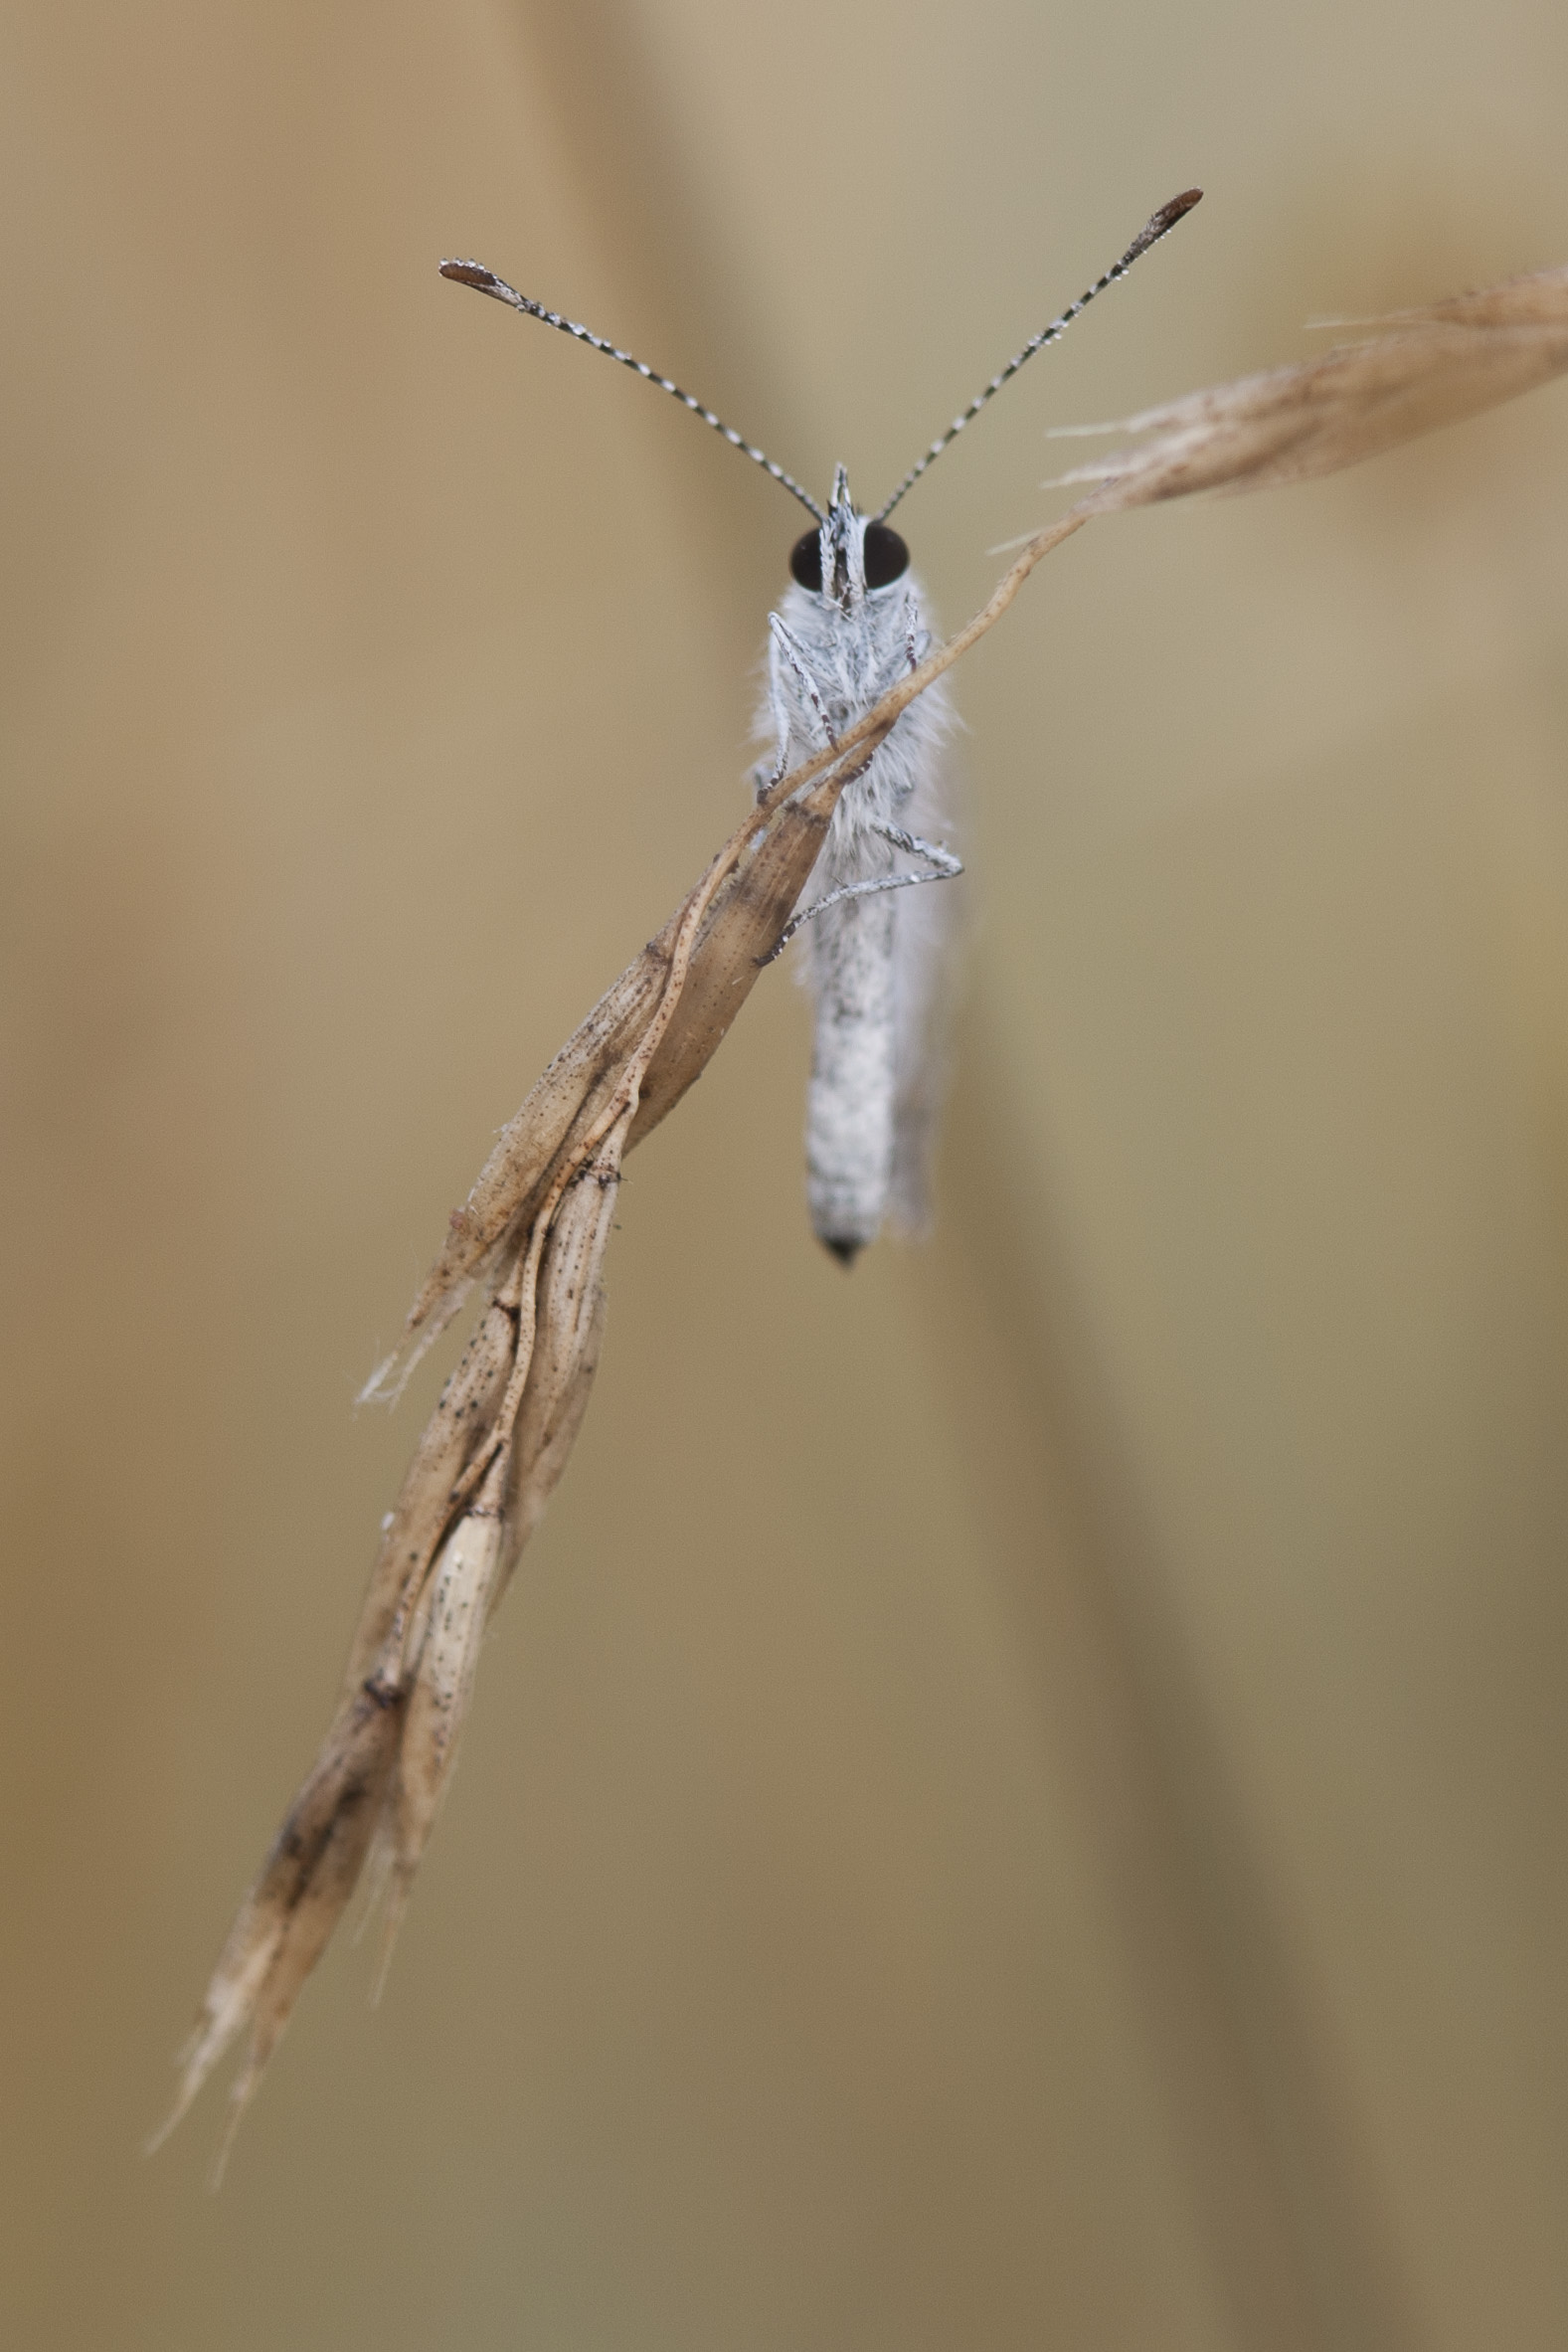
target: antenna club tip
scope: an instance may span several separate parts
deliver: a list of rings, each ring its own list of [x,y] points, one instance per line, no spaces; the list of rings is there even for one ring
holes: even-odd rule
[[[1154,216],[1149,226],[1162,234],[1194,208],[1201,200],[1204,192],[1201,188],[1192,187],[1171,198]]]
[[[1119,274],[1165,236],[1201,199],[1203,191],[1194,187],[1172,198],[1151,217],[1130,247],[1115,274]]]
[[[472,261],[458,260],[443,260],[439,265],[439,274],[443,277],[486,292],[494,291],[500,283],[494,273],[484,267]]]

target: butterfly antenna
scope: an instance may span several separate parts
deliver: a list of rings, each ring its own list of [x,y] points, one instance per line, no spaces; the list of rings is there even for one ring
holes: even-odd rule
[[[914,484],[960,432],[1039,349],[1058,340],[1098,295],[1127,274],[1138,258],[1168,233],[1199,201],[1203,191],[1194,187],[1173,198],[1152,216],[1120,259],[1065,311],[1034,335],[929,449],[873,519],[882,523]]]
[[[438,265],[442,276],[480,291],[583,342],[627,367],[679,401],[793,495],[821,524],[827,520],[818,504],[787,472],[689,393],[625,351],[519,292],[486,268],[471,261],[447,260]]]

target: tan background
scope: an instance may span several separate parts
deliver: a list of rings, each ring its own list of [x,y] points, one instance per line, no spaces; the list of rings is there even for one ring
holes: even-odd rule
[[[8,1489],[2,2332],[17,2347],[644,2352],[1554,2350],[1565,2341],[1562,1584],[1568,1388],[1568,396],[1561,388],[1319,487],[1108,523],[1063,550],[960,673],[971,942],[935,1245],[838,1270],[808,1240],[799,1191],[804,1007],[778,976],[623,1190],[605,1366],[579,1454],[490,1645],[461,1770],[378,2013],[367,1944],[330,1952],[212,2200],[215,2094],[155,2161],[136,2154],[227,1920],[323,1724],[375,1536],[431,1387],[390,1420],[349,1410],[500,1120],[737,814],[757,653],[799,513],[672,406],[588,354],[436,279],[437,257],[468,252],[680,376],[821,489],[836,457],[878,498],[949,414],[1176,188],[1206,184],[1201,212],[946,458],[903,522],[942,617],[961,620],[997,569],[986,549],[1048,513],[1046,424],[1106,416],[1315,347],[1299,329],[1568,259],[1568,16],[1545,0],[1315,6],[652,0],[111,6],[13,8],[3,31],[5,1258]]]

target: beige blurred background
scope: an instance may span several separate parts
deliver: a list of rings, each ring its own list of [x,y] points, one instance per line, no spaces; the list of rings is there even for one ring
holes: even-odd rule
[[[220,1937],[323,1725],[371,1552],[435,1377],[390,1418],[350,1410],[498,1124],[739,814],[758,652],[799,512],[667,400],[436,275],[439,256],[470,253],[693,386],[819,490],[840,456],[870,503],[1012,349],[1191,180],[1204,207],[950,453],[900,517],[942,619],[956,625],[992,582],[991,547],[1053,511],[1047,425],[1105,417],[1320,346],[1302,330],[1568,259],[1568,16],[1544,0],[1258,7],[667,0],[21,7],[4,24],[4,1110],[8,1554],[0,2332],[18,2348],[594,2352],[1543,2351],[1566,2340],[1562,1561],[1568,1493],[1568,394],[1560,388],[1317,487],[1114,521],[1064,547],[959,673],[969,945],[934,1244],[873,1251],[847,1281],[808,1238],[799,1170],[805,1007],[771,976],[701,1088],[631,1166],[610,1265],[609,1349],[583,1442],[489,1647],[460,1771],[378,2011],[369,1943],[329,1952],[213,2198],[214,2092],[157,2159],[139,2156]]]

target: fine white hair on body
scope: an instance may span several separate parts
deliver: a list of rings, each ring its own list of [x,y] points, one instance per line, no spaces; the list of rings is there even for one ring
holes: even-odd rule
[[[876,1235],[890,1211],[906,1227],[924,1223],[924,1165],[935,1097],[925,1047],[944,927],[924,919],[912,902],[937,895],[913,885],[954,876],[958,862],[924,835],[940,816],[939,758],[954,721],[942,681],[908,707],[862,773],[845,786],[792,926],[806,929],[805,976],[815,997],[814,1043],[806,1122],[807,1197],[813,1231],[846,1264]],[[774,735],[778,775],[839,738],[927,653],[933,641],[907,562],[886,586],[867,586],[866,519],[854,511],[841,467],[819,538],[819,589],[791,581],[772,629],[766,705],[760,720]]]

